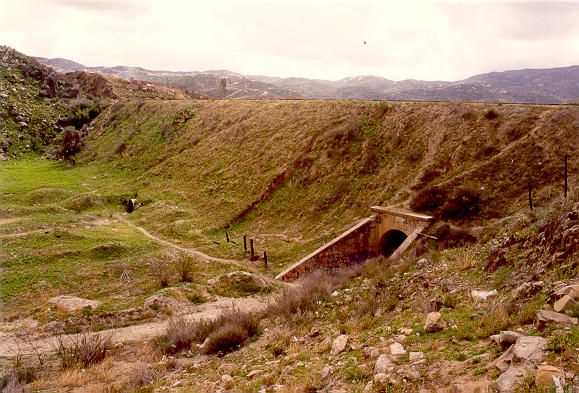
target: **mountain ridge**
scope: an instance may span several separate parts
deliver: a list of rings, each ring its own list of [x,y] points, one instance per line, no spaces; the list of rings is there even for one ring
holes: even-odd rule
[[[397,81],[374,75],[360,75],[334,80],[315,79],[298,77],[276,77],[260,75],[246,75],[229,70],[179,71],[150,70],[140,67],[123,66],[107,67],[88,67],[76,62],[61,58],[50,59],[39,57],[33,57],[38,61],[53,68],[58,72],[84,71],[112,75],[127,79],[133,78],[139,80],[157,82],[170,87],[195,90],[207,95],[221,98],[222,93],[218,85],[223,77],[227,82],[226,98],[235,99],[352,99],[375,100],[430,101],[455,101],[554,104],[569,103],[579,98],[579,65],[542,69],[525,69],[483,73],[456,81],[427,81],[412,79]]]

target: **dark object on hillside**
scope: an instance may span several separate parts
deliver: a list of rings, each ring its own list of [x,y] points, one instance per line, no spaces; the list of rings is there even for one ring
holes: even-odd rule
[[[134,199],[130,199],[127,204],[126,208],[126,212],[128,213],[132,213],[134,211],[136,200]]]
[[[478,191],[466,188],[456,188],[453,193],[441,186],[433,186],[422,189],[418,192],[410,203],[411,210],[425,212],[431,214],[438,219],[453,220],[459,221],[479,214],[481,209],[481,196]]]
[[[435,224],[431,231],[433,236],[437,238],[437,247],[439,248],[459,247],[471,242],[475,242],[477,238],[466,229],[454,226],[444,222],[440,222]]]
[[[62,132],[60,137],[58,153],[58,157],[70,162],[74,165],[75,163],[74,155],[81,150],[82,144],[79,132],[73,128],[67,127]]]
[[[121,204],[125,206],[125,211],[128,213],[132,213],[135,209],[137,207],[136,204],[136,199],[129,199],[127,200],[122,197],[121,198]]]

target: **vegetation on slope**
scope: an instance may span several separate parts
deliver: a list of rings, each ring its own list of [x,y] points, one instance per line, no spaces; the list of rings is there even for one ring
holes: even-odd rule
[[[470,226],[509,214],[526,205],[528,181],[532,183],[535,205],[551,200],[554,191],[562,190],[564,154],[568,154],[571,167],[576,167],[576,145],[571,142],[579,126],[579,116],[576,108],[509,105],[347,102],[267,101],[224,102],[220,101],[132,102],[114,104],[95,121],[95,132],[88,138],[84,158],[89,161],[105,161],[131,178],[123,187],[150,202],[131,217],[157,234],[179,239],[212,254],[243,259],[245,250],[239,245],[243,235],[253,237],[260,252],[266,249],[277,270],[311,251],[369,213],[370,205],[406,205],[424,190],[434,186],[443,188],[447,199],[457,201],[465,191],[476,200],[478,211],[474,219],[465,221],[460,209],[442,218],[463,225]],[[237,245],[225,242],[225,229]],[[444,204],[446,199],[432,203]]]

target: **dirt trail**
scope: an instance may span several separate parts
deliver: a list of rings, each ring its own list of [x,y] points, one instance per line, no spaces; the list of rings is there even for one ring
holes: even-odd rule
[[[0,332],[0,357],[13,357],[19,355],[30,355],[46,353],[53,351],[57,348],[60,338],[66,343],[78,336],[77,334],[66,335],[35,339],[22,334]],[[264,309],[267,305],[269,300],[275,297],[276,293],[262,296],[257,295],[245,298],[220,298],[216,301],[202,304],[196,307],[196,311],[178,315],[190,321],[216,318],[224,310],[236,308],[241,311],[258,312]],[[88,334],[110,334],[112,341],[116,344],[121,344],[129,342],[140,341],[153,338],[163,334],[169,323],[169,319],[161,321],[157,321],[120,328],[109,329],[101,332]],[[263,275],[250,266],[238,261],[213,257],[194,249],[183,247],[153,235],[145,229],[132,223],[122,216],[115,215],[116,219],[138,230],[148,237],[160,243],[178,250],[196,255],[209,261],[232,264],[236,265],[252,272],[268,282],[293,288],[297,283],[282,282]]]
[[[13,357],[19,355],[31,355],[48,353],[58,348],[59,338],[66,344],[80,335],[76,334],[55,336],[39,339],[30,339],[14,333],[0,333],[0,357]],[[258,312],[264,309],[268,303],[268,299],[272,299],[276,294],[270,294],[265,296],[255,296],[244,298],[221,298],[216,301],[199,305],[196,312],[182,314],[178,316],[190,321],[196,321],[202,319],[213,319],[217,317],[225,310],[236,308],[241,311]],[[91,335],[100,334],[110,335],[113,344],[120,344],[147,340],[162,335],[169,324],[169,319],[158,321],[120,328],[116,328],[94,333],[87,333]]]
[[[264,275],[248,264],[237,260],[219,258],[208,255],[195,249],[184,247],[158,237],[146,230],[146,229],[136,225],[120,215],[113,216],[128,225],[138,230],[148,237],[162,244],[175,249],[195,255],[208,261],[230,264],[236,265],[257,275],[266,281],[270,283],[280,284],[286,286],[292,286],[291,283],[276,280],[270,277]]]

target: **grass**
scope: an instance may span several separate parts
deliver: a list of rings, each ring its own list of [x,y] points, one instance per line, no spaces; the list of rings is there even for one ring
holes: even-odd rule
[[[68,336],[67,338],[59,337],[58,341],[58,345],[55,352],[60,364],[61,369],[80,368],[87,368],[92,365],[102,362],[111,351],[113,347],[110,334],[103,333],[99,334],[91,334],[84,332],[75,336]]]

